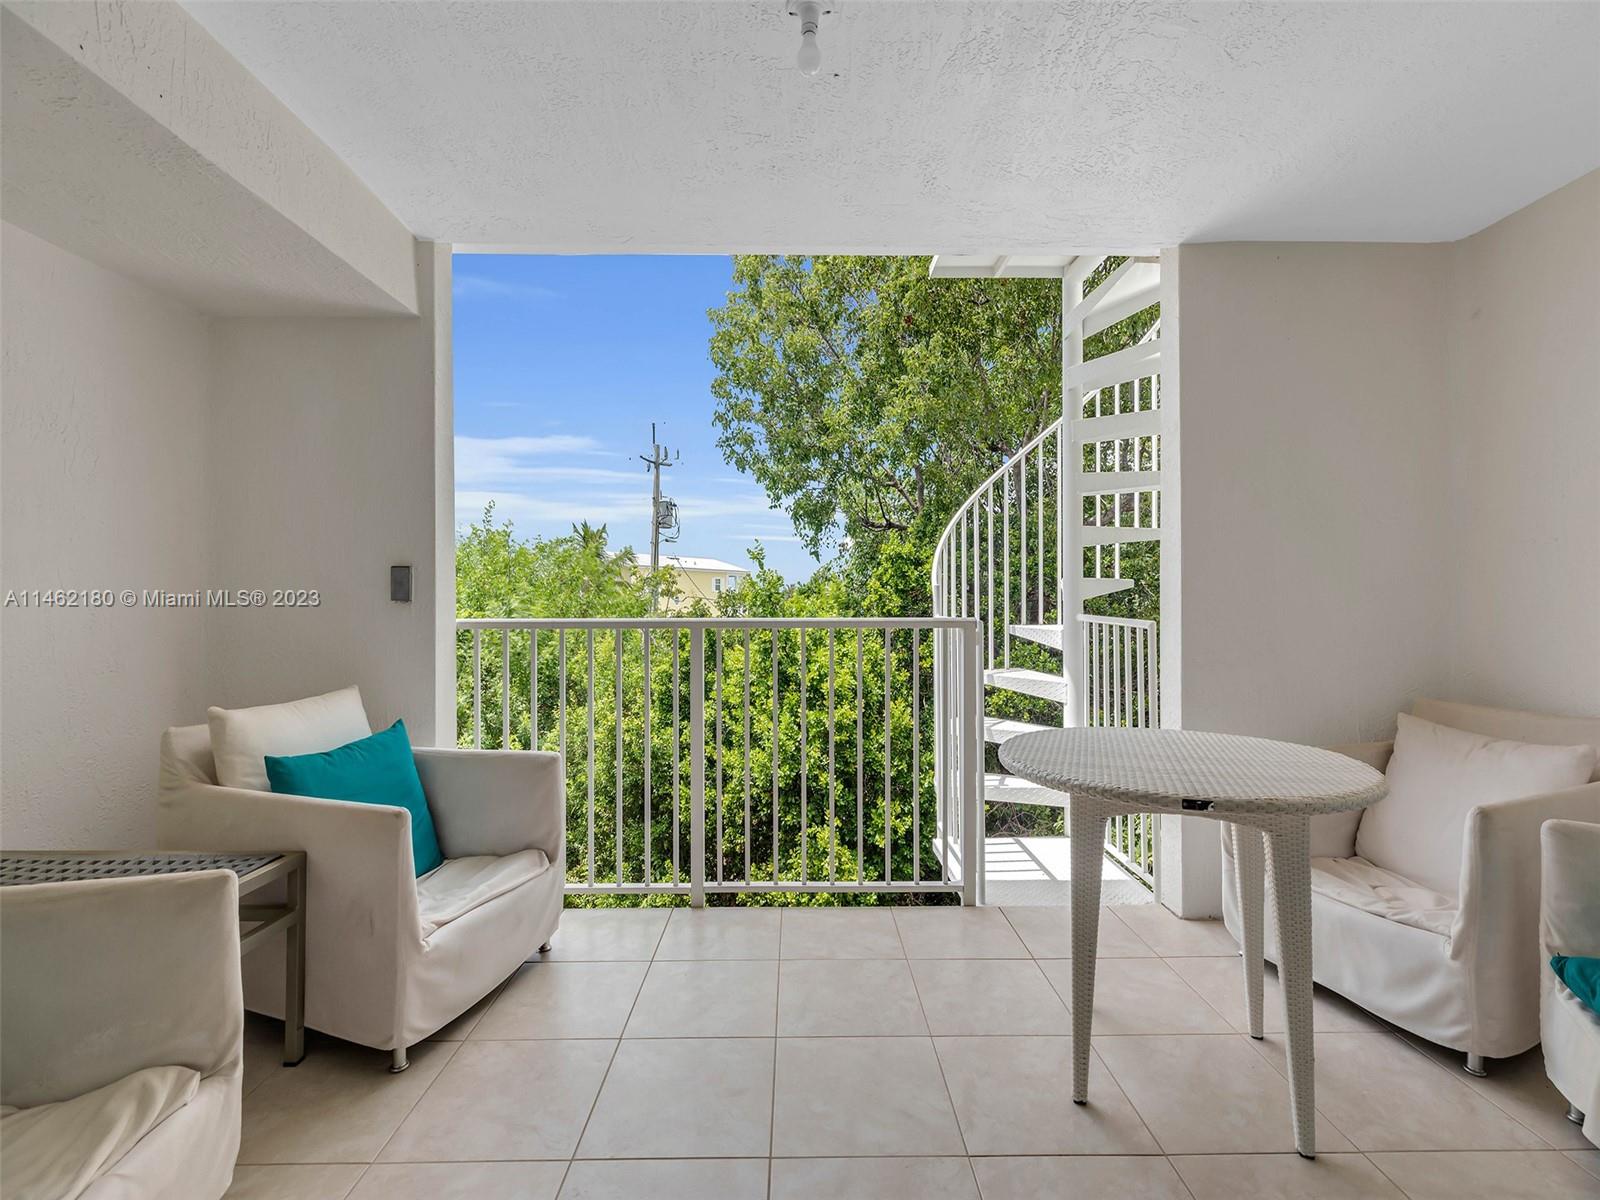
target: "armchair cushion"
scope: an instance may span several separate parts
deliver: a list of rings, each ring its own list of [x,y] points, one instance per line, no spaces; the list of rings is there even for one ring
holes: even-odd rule
[[[1448,938],[1456,915],[1456,903],[1452,897],[1435,892],[1405,877],[1358,858],[1312,858],[1312,886],[1315,893],[1387,919]]]
[[[32,1108],[0,1108],[0,1180],[9,1196],[76,1197],[113,1167],[154,1128],[193,1099],[202,1080],[199,1071],[177,1065],[145,1068],[77,1097]]]
[[[288,756],[266,755],[265,768],[274,793],[395,806],[406,809],[410,815],[410,835],[414,873],[420,876],[439,867],[443,857],[403,721],[397,720],[389,729],[321,753]]]
[[[1551,957],[1550,967],[1571,993],[1596,1014],[1600,1016],[1600,958],[1574,957],[1559,954]]]
[[[543,850],[530,849],[503,856],[477,856],[447,860],[437,869],[417,881],[419,915],[423,938],[430,937],[433,932],[503,894],[545,873],[551,864]]]
[[[299,755],[326,751],[366,737],[372,732],[357,687],[352,687],[287,703],[230,710],[216,707],[207,710],[216,781],[223,786],[258,791],[270,790],[264,763],[264,755]]]
[[[1501,740],[1440,725],[1400,713],[1393,755],[1388,766],[1389,795],[1364,813],[1357,830],[1356,852],[1359,857],[1446,896],[1458,896],[1462,872],[1464,831],[1468,815],[1478,805],[1575,787],[1588,780],[1596,764],[1594,746],[1552,746]]]

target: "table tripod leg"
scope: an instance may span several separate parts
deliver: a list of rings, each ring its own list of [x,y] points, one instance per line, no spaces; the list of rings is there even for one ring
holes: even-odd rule
[[[1076,1104],[1087,1104],[1101,879],[1107,813],[1099,804],[1078,795],[1070,797],[1068,809],[1071,879],[1072,1001],[1073,1099]]]
[[[1252,827],[1231,823],[1227,826],[1231,837],[1235,871],[1236,897],[1239,908],[1242,931],[1242,951],[1249,1036],[1258,1040],[1263,1039],[1263,946],[1264,862],[1262,834]]]
[[[1313,1021],[1312,928],[1308,819],[1287,817],[1267,835],[1267,858],[1271,874],[1278,928],[1280,984],[1284,998],[1292,1117],[1297,1151],[1305,1158],[1315,1157],[1315,1097]]]

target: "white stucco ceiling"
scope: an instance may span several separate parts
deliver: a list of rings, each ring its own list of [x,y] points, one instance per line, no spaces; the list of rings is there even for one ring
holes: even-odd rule
[[[1232,239],[1435,241],[1464,237],[1600,164],[1600,5],[1592,3],[934,3],[845,0],[822,26],[823,74],[808,80],[793,66],[799,31],[780,0],[473,3],[188,0],[189,11],[340,155],[417,235],[439,240],[563,251],[838,251],[1054,253]]]

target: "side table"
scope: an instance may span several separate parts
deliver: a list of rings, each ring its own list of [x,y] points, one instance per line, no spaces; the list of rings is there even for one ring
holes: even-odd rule
[[[220,869],[232,870],[238,877],[242,929],[240,940],[241,954],[248,953],[280,929],[285,931],[286,983],[283,1063],[294,1067],[304,1058],[306,856],[304,850],[251,854],[130,850],[124,851],[0,851],[0,886],[78,881]],[[280,879],[286,882],[285,904],[245,904],[245,897]]]

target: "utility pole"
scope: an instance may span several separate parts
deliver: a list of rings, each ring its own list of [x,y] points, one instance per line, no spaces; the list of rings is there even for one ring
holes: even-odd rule
[[[652,451],[648,456],[640,455],[653,475],[650,527],[650,569],[652,577],[651,594],[651,611],[655,612],[657,605],[657,591],[654,578],[660,567],[660,545],[662,529],[675,530],[678,524],[676,504],[662,496],[661,483],[661,470],[673,466],[678,459],[678,455],[669,456],[657,438],[656,423],[651,424]]]

